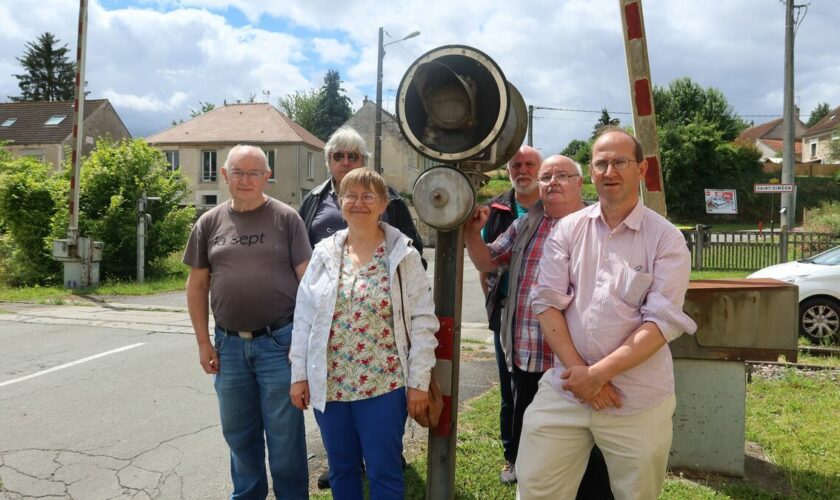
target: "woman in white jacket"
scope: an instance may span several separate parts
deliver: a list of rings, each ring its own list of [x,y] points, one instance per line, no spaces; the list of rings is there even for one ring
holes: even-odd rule
[[[407,414],[418,415],[428,408],[428,390],[437,342],[434,335],[438,328],[430,286],[417,251],[400,231],[379,220],[388,203],[386,184],[379,174],[367,168],[358,168],[344,176],[339,191],[342,214],[348,224],[348,229],[339,231],[316,245],[307,270],[298,288],[290,355],[292,375],[291,398],[295,406],[305,410],[311,402],[321,431],[328,458],[333,497],[337,499],[361,499],[363,494],[360,464],[365,463],[372,499],[403,499],[404,487],[401,460],[403,435]]]

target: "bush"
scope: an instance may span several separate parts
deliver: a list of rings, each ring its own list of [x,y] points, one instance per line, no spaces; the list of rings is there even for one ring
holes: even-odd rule
[[[32,158],[13,159],[9,156],[3,156],[0,160],[0,226],[2,226],[2,242],[0,242],[0,282],[12,286],[43,284],[51,284],[55,279],[60,268],[59,264],[52,259],[49,240],[50,230],[50,221],[56,210],[57,200],[55,196],[58,192],[51,165],[42,163]],[[66,198],[62,198],[60,202],[66,202]]]
[[[804,227],[807,232],[816,232],[831,233],[840,237],[840,201],[825,201],[817,208],[805,211]]]

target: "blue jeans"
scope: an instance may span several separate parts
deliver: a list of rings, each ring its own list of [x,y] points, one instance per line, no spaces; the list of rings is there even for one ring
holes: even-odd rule
[[[323,413],[315,409],[315,416],[320,428],[328,458],[330,487],[335,500],[359,500],[363,498],[361,463],[364,458],[369,485],[370,498],[378,500],[402,500],[404,496],[404,482],[401,459],[402,442],[407,414],[406,388],[399,388],[388,393],[371,398],[348,402],[327,402]]]
[[[292,406],[289,395],[291,373],[288,358],[292,328],[290,324],[266,335],[247,340],[226,334],[217,327],[215,331],[215,346],[219,356],[220,373],[215,376],[215,387],[219,402],[222,430],[225,440],[230,448],[231,474],[234,490],[230,499],[265,499],[268,493],[268,485],[265,467],[265,454],[266,442],[274,493],[277,499],[308,499],[308,472],[303,412]]]
[[[512,436],[513,426],[513,411],[514,403],[511,374],[508,370],[504,353],[501,344],[499,331],[493,331],[494,343],[500,386],[501,404],[499,416],[500,426],[500,437],[503,448],[503,452],[505,460],[514,462],[516,458],[516,454],[517,450],[514,448]]]

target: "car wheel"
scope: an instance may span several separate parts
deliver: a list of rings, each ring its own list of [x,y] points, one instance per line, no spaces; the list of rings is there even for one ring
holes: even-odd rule
[[[840,342],[840,304],[828,299],[820,298],[804,301],[800,306],[799,319],[800,329],[800,333],[808,338],[812,343],[821,344],[835,342]]]

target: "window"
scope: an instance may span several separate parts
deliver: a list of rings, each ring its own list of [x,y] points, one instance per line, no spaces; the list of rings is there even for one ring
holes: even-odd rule
[[[5,120],[0,127],[11,127],[17,120],[17,118],[9,118]]]
[[[168,163],[172,171],[179,169],[180,165],[179,154],[179,150],[169,150],[164,152],[167,163]]]
[[[203,195],[202,198],[202,204],[208,206],[212,205],[213,206],[217,205],[217,195],[213,194],[215,195]]]
[[[275,150],[271,149],[269,150],[264,150],[267,158],[269,168],[271,172],[269,179],[271,181],[275,180]]]
[[[215,182],[217,179],[217,151],[213,150],[208,150],[206,151],[202,151],[202,161],[201,182]]]
[[[810,146],[810,156],[811,158],[815,158],[817,154],[817,141],[812,141],[809,146]]]
[[[66,115],[52,115],[45,123],[46,126],[54,126],[60,124],[66,117]]]
[[[314,174],[314,160],[312,152],[307,152],[306,178],[309,180],[313,180],[315,175]]]

